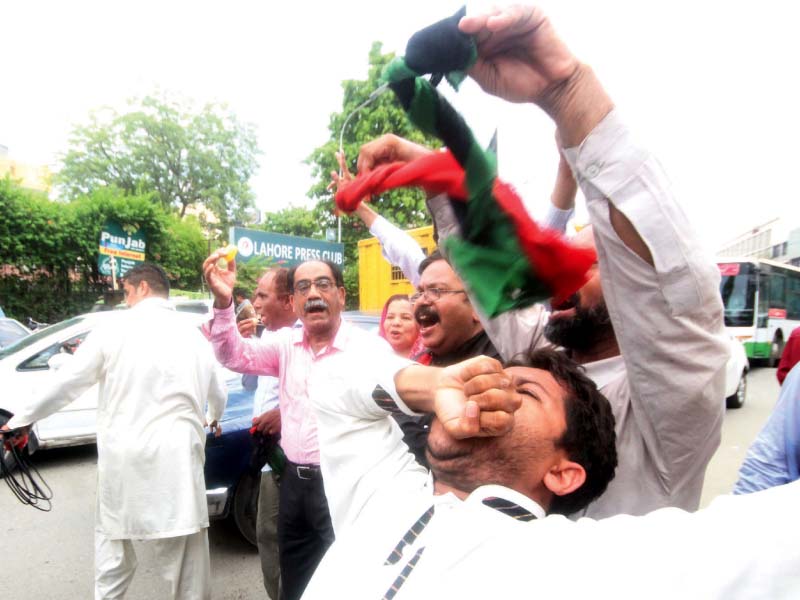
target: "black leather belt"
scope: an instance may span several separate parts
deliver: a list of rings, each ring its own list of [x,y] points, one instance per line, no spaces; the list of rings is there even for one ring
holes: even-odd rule
[[[304,480],[308,480],[321,477],[320,465],[311,464],[298,464],[287,460],[287,470],[291,470],[296,473],[298,478]]]

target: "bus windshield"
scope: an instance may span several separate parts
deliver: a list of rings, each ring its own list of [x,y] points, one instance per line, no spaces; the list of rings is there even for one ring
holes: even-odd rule
[[[726,326],[733,327],[752,326],[754,322],[755,310],[755,300],[757,283],[754,265],[747,263],[735,263],[728,265],[720,265],[721,277],[720,290],[724,307],[724,321]]]

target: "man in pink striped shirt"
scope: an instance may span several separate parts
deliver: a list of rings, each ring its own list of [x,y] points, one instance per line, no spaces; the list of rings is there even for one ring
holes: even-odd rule
[[[206,280],[215,297],[214,318],[211,324],[211,341],[218,360],[228,368],[238,372],[278,377],[281,419],[281,446],[287,458],[287,466],[281,481],[278,526],[282,590],[284,600],[299,599],[316,567],[335,537],[322,481],[316,419],[309,398],[316,393],[326,393],[326,358],[345,351],[354,353],[353,360],[382,353],[392,357],[391,349],[385,341],[342,321],[341,314],[345,304],[345,292],[341,271],[334,263],[310,260],[292,268],[289,273],[288,285],[295,312],[303,324],[303,328],[286,328],[266,333],[260,339],[240,337],[236,328],[232,298],[236,268],[232,260],[224,270],[216,266],[223,253],[216,251],[204,262],[203,269]]]

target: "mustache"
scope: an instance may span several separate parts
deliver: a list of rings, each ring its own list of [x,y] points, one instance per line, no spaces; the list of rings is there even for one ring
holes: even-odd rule
[[[312,311],[325,310],[329,308],[328,304],[323,299],[319,298],[313,298],[306,301],[303,307],[304,312],[307,313]]]
[[[423,305],[416,308],[414,312],[414,317],[418,324],[434,324],[439,322],[440,318],[438,312],[430,305]]]

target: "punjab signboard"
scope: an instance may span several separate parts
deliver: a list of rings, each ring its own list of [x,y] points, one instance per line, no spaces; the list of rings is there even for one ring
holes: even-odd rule
[[[302,237],[292,236],[238,227],[233,227],[230,231],[230,242],[238,247],[237,261],[245,262],[262,257],[272,264],[283,266],[291,266],[309,260],[328,260],[342,268],[344,260],[344,245],[340,243],[333,243]]]
[[[99,241],[98,270],[103,275],[110,276],[114,265],[115,277],[122,277],[136,265],[145,261],[146,240],[144,235],[134,228],[129,227],[124,230],[117,222],[107,221],[102,228]]]

